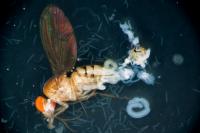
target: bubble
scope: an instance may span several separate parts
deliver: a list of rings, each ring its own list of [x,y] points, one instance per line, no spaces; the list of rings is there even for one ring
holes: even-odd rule
[[[8,67],[7,66],[6,71],[10,71],[10,68]]]
[[[183,63],[184,59],[182,55],[180,54],[174,54],[172,58],[173,63],[176,65],[181,65]]]

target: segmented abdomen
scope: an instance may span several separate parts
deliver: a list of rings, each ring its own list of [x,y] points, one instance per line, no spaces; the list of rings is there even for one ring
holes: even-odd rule
[[[98,83],[101,82],[101,78],[103,73],[104,73],[104,68],[100,66],[96,65],[93,65],[89,66],[79,67],[72,73],[71,78],[71,80],[73,80],[74,85],[79,91],[84,90],[92,90],[97,88],[98,87]]]
[[[115,83],[119,80],[117,79],[116,78],[116,72],[114,70],[108,69],[98,65],[92,65],[90,66],[78,67],[73,73],[71,77],[71,79],[73,82],[73,83],[77,90],[82,91],[87,90],[102,89],[102,85],[107,82],[108,83]]]

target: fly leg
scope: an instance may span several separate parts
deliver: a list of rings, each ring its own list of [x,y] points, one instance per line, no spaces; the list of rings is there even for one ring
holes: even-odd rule
[[[55,128],[54,124],[53,126],[54,117],[53,116],[47,119],[48,123],[48,128],[51,129]]]
[[[61,102],[56,102],[60,105],[62,106],[55,111],[58,111],[49,118],[48,119],[48,127],[49,129],[53,129],[55,126],[53,124],[54,118],[66,110],[69,106],[67,103]]]
[[[58,115],[64,112],[69,106],[67,103],[63,102],[56,102],[62,107],[59,107],[56,111],[54,115],[54,117],[63,123],[65,127],[69,129],[71,132],[75,132],[72,128],[71,129],[67,123],[67,119],[65,119],[58,117]]]
[[[62,106],[56,110],[58,111],[54,114],[54,118],[55,117],[64,112],[69,106],[67,103],[63,102],[57,102],[57,103]]]
[[[82,97],[78,100],[81,101],[88,100],[90,98],[96,95],[96,91],[92,91],[93,92],[89,93],[91,91],[86,91],[83,95],[84,96],[80,96]]]

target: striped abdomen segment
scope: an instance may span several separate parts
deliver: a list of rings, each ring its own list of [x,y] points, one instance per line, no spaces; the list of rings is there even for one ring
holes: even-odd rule
[[[73,81],[78,90],[92,90],[97,88],[99,82],[101,82],[101,73],[103,70],[104,69],[100,66],[96,65],[91,65],[93,66],[78,67],[73,73],[71,77],[71,78]]]
[[[104,88],[103,84],[106,83],[115,83],[119,80],[117,79],[116,81],[116,72],[114,70],[108,69],[98,65],[92,65],[90,66],[78,67],[73,73],[71,77],[72,80],[74,84],[74,86],[76,86],[78,90],[82,91],[83,90],[87,90],[102,89]]]

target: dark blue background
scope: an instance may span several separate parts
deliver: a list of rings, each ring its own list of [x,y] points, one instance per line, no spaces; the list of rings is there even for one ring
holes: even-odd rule
[[[200,75],[199,52],[199,32],[198,9],[193,1],[172,1],[162,0],[158,1],[136,0],[128,0],[129,4],[128,9],[122,0],[95,0],[91,1],[87,0],[82,1],[78,0],[65,0],[21,1],[15,1],[11,0],[1,4],[1,11],[0,56],[1,60],[0,69],[0,117],[9,121],[5,123],[1,123],[1,128],[2,132],[18,132],[22,133],[31,132],[55,132],[55,130],[50,131],[46,127],[46,123],[35,109],[32,103],[36,96],[41,95],[43,83],[51,76],[51,70],[47,59],[42,48],[39,33],[39,29],[38,24],[40,15],[45,6],[53,3],[59,6],[69,18],[74,28],[78,44],[78,55],[87,59],[79,62],[75,65],[100,64],[104,63],[102,59],[111,58],[117,60],[126,55],[129,45],[125,35],[121,31],[117,23],[113,22],[107,23],[103,15],[110,16],[114,11],[116,15],[115,19],[122,21],[127,19],[131,20],[141,41],[143,46],[150,47],[152,51],[149,63],[148,70],[153,73],[156,77],[160,75],[162,79],[156,79],[156,84],[153,86],[148,86],[141,82],[128,86],[121,83],[115,86],[108,86],[106,93],[132,97],[137,96],[142,96],[149,100],[151,108],[151,113],[147,116],[141,119],[137,120],[131,118],[126,114],[125,109],[127,102],[126,100],[117,100],[100,96],[95,97],[83,103],[88,114],[85,114],[80,104],[77,104],[68,110],[63,116],[72,118],[82,113],[81,119],[68,124],[79,132],[107,132],[110,124],[114,133],[123,132],[168,133],[187,133],[199,131],[199,114],[200,94],[196,89],[200,91],[199,86]],[[104,38],[90,44],[95,48],[90,47],[89,52],[85,53],[80,52],[81,40],[85,41],[95,33],[101,21],[103,24],[99,34]],[[172,61],[172,56],[177,53],[181,54],[184,58],[184,63],[180,66],[175,65]],[[108,120],[113,112],[114,117],[104,129],[104,125]],[[104,51],[100,56],[98,52],[109,46],[108,50]],[[100,21],[90,12],[93,11],[99,16]],[[153,64],[158,60],[160,64],[155,66]],[[74,114],[70,114],[75,110],[81,110]],[[122,85],[124,90],[117,91]],[[79,8],[83,8],[83,10],[76,13]],[[80,126],[74,126],[79,122]],[[120,124],[114,128],[116,123]],[[91,121],[95,121],[92,126]],[[57,122],[57,127],[61,126]],[[69,131],[65,128],[64,132]],[[125,122],[122,125],[123,118]],[[98,108],[101,104],[102,108]]]

